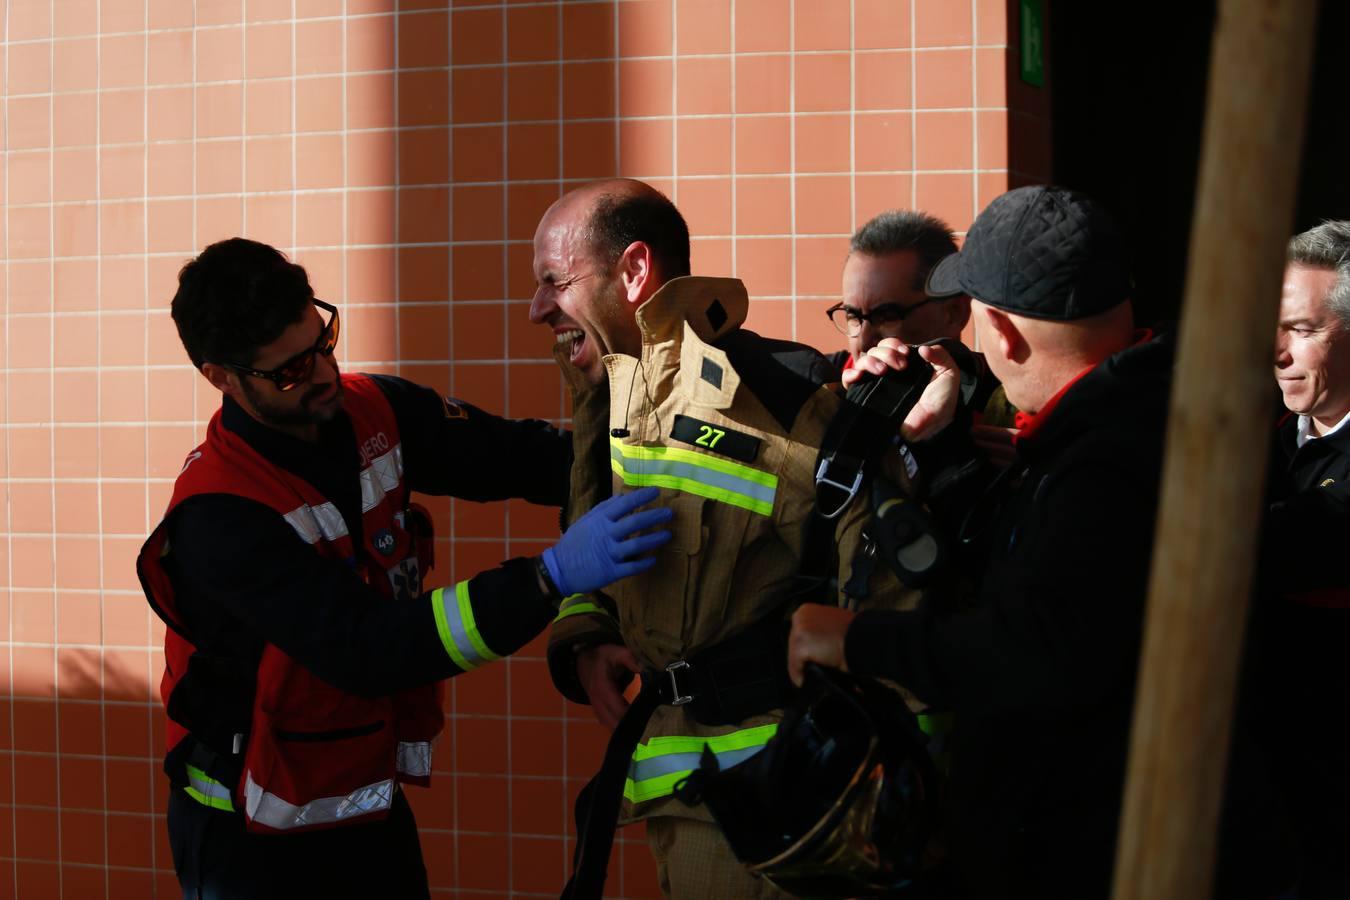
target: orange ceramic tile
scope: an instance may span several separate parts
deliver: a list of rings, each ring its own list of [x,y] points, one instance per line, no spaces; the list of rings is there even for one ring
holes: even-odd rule
[[[727,118],[676,120],[677,155],[676,160],[676,173],[682,175],[725,174],[731,172],[731,120]]]
[[[61,880],[62,900],[105,900],[108,896],[105,880],[106,871],[101,863],[95,866],[80,862],[72,862],[72,852],[63,849],[63,860]],[[103,848],[101,842],[99,848],[100,854]]]
[[[511,715],[559,719],[563,716],[565,701],[553,686],[547,663],[543,660],[526,660],[514,658],[509,662],[510,671]],[[553,514],[551,528],[557,532],[557,516]],[[531,366],[523,368],[526,372],[544,368],[540,366]],[[552,722],[549,727],[559,727]],[[556,367],[549,367],[556,374]],[[561,733],[555,736],[561,740]]]
[[[510,781],[506,778],[480,776],[459,779],[457,794],[455,798],[459,828],[468,831],[502,834],[509,830],[509,807]]]
[[[348,18],[346,25],[347,37],[347,56],[346,71],[351,72],[385,70],[394,68],[394,17],[389,14],[369,17]]]
[[[7,40],[14,41],[48,38],[52,36],[52,5],[46,0],[12,0],[8,5]],[[84,27],[88,27],[87,21]]]
[[[734,8],[735,48],[738,53],[755,52],[784,52],[791,49],[791,5],[783,3],[779,0],[738,0]]]
[[[200,439],[199,429],[194,426],[176,425],[172,426],[152,426],[146,430],[149,434],[143,436],[143,440],[148,446],[150,464],[147,470],[150,477],[163,478],[173,478],[180,472],[189,451]],[[208,407],[200,406],[202,419],[220,405],[218,401]],[[153,504],[152,509],[163,509],[165,504]],[[151,490],[156,488],[152,483]]]
[[[244,54],[245,77],[252,78],[288,77],[293,74],[292,55],[293,28],[289,23],[269,23],[246,26]],[[349,43],[349,57],[355,48]]]
[[[659,885],[655,860],[644,838],[634,837],[628,840],[622,841],[616,846],[616,854],[621,864],[621,882],[624,896],[636,900],[659,900],[663,895]],[[631,832],[636,829],[630,828],[625,830]]]
[[[145,307],[146,261],[135,256],[116,258],[105,255],[100,266],[100,302],[102,310],[121,309],[141,309]]]
[[[976,0],[975,19],[975,28],[976,42],[982,45],[995,45],[1006,46],[1010,39],[1007,19],[1008,5],[1006,0]]]
[[[564,785],[562,779],[546,778],[516,778],[512,780],[511,813],[511,829],[516,833],[543,835],[558,835],[568,833],[572,830],[569,807],[565,798]]]
[[[496,67],[475,67],[451,70],[451,106],[456,124],[499,122],[504,121],[503,69]],[[537,116],[513,116],[513,118],[537,118]],[[553,100],[556,108],[556,95]]]
[[[533,249],[531,243],[507,244],[506,253],[507,287],[506,296],[509,300],[528,303],[535,291],[536,283],[533,272]]]
[[[506,126],[506,176],[508,180],[540,179],[555,178],[559,176],[559,127],[553,124],[514,124]]]
[[[145,476],[145,436],[142,430],[128,427],[103,427],[96,432],[85,429],[56,429],[56,456],[58,476],[86,476],[96,474],[88,469],[84,449],[92,445],[99,470],[104,477],[138,478]]]
[[[193,89],[189,87],[158,89],[147,91],[147,124],[148,136],[151,141],[192,139],[194,126]]]
[[[309,75],[337,73],[342,71],[343,22],[339,18],[331,20],[298,22],[295,27],[295,71],[297,75]]]
[[[50,533],[52,529],[53,484],[46,482],[30,483],[16,482],[7,486],[9,497],[9,530],[18,533]]]
[[[198,85],[196,93],[197,138],[205,138],[234,136],[242,133],[242,86],[238,84]]]
[[[58,147],[67,147],[92,144],[97,140],[98,115],[97,94],[66,94],[53,97],[53,146]]]
[[[296,188],[301,190],[343,187],[344,143],[342,135],[297,135],[295,142],[295,154]],[[378,142],[378,138],[360,134],[348,135],[349,142],[364,150],[372,143]],[[389,142],[381,142],[378,146],[385,147]]]
[[[796,56],[795,61],[795,107],[798,112],[836,111],[848,109],[850,104],[850,56],[844,52]]]
[[[455,65],[483,64],[500,63],[503,58],[504,32],[504,16],[501,8],[456,10],[451,13],[451,47],[450,62]]]
[[[710,274],[722,274],[733,270],[731,246],[733,241],[723,238],[713,238],[707,239],[694,236],[691,241],[691,251],[690,255],[691,271]]]
[[[452,382],[454,395],[464,400],[488,409],[504,407],[504,390],[503,367],[499,365],[471,365],[452,365]],[[462,548],[457,547],[455,564],[462,577],[469,577],[483,570],[481,566],[475,569],[467,569],[461,566],[459,556]],[[461,503],[456,506],[461,509],[467,506]],[[475,505],[474,509],[483,509]]]
[[[860,225],[885,210],[911,206],[913,183],[912,176],[907,174],[865,175],[855,175],[855,224]]]
[[[191,194],[193,179],[193,156],[191,143],[174,144],[151,144],[146,149],[148,160],[147,168],[149,181],[147,187],[147,196],[183,196]],[[150,203],[152,229],[150,250],[154,252],[158,249],[153,227],[156,220],[153,213],[154,204]],[[183,240],[190,244],[192,235],[190,227]],[[191,200],[176,201],[188,203],[190,208]]]
[[[343,91],[344,79],[340,77],[318,77],[298,79],[281,83],[288,89],[293,87],[295,100],[294,105],[295,129],[301,132],[328,131],[338,130],[343,127]],[[289,95],[286,102],[289,110]]]
[[[390,244],[395,240],[395,221],[394,216],[395,194],[392,189],[352,191],[347,196],[347,241],[352,244]]]
[[[847,172],[850,165],[849,151],[850,141],[849,117],[845,115],[799,116],[795,120],[795,161],[797,172]]]
[[[109,703],[103,708],[105,752],[108,756],[142,757],[151,755],[150,722],[152,714],[148,707],[128,704]]]
[[[279,137],[248,138],[245,142],[244,163],[245,171],[244,190],[249,191],[282,191],[292,189],[293,138],[288,135]]]
[[[950,174],[944,173],[920,173],[915,176],[916,206],[949,222],[954,228],[963,229],[972,221],[977,211],[973,207],[973,176],[965,173]]]
[[[854,47],[858,49],[888,49],[907,48],[911,46],[910,22],[910,0],[854,0]]]
[[[403,360],[443,360],[449,357],[449,311],[446,305],[439,304],[432,306],[420,306],[400,308],[398,312],[399,330],[399,340],[398,359]]]
[[[562,113],[565,118],[574,119],[613,117],[616,111],[616,91],[614,75],[614,64],[610,62],[574,63],[562,67]]]
[[[457,772],[492,775],[506,773],[508,734],[507,721],[502,718],[480,718],[460,715],[455,718],[455,735],[454,758]],[[462,800],[465,780],[461,779],[460,787]],[[475,678],[479,673],[473,673],[465,678]],[[459,577],[470,577],[468,572]]]
[[[428,831],[440,829],[448,830],[455,827],[455,783],[453,779],[433,777],[430,790],[407,791],[407,797],[415,812],[419,834],[424,836]]]
[[[453,316],[453,360],[485,359],[500,359],[504,357],[505,340],[504,333],[504,310],[499,304],[455,304]],[[462,300],[457,277],[461,274],[457,269],[456,298]]]
[[[1007,64],[1007,50],[1003,48],[980,48],[974,51],[974,72],[977,107],[1001,107],[1008,103],[1006,76]]]
[[[453,890],[457,883],[456,850],[458,836],[450,833],[432,831],[428,828],[419,828],[423,859],[427,870],[428,883],[433,896],[437,896],[442,891],[448,892]],[[424,820],[423,807],[419,807],[416,816],[420,827]],[[426,792],[417,792],[416,796],[426,796]],[[432,801],[428,801],[426,806],[437,805]]]
[[[768,299],[753,299],[750,304],[745,327],[762,335],[787,339],[791,337],[793,322],[791,301]]]
[[[831,353],[844,348],[845,340],[823,314],[825,308],[837,299],[837,291],[833,294],[817,298],[809,298],[799,301],[795,308],[796,331],[795,340],[814,347],[824,353]]]
[[[731,70],[730,59],[725,57],[698,57],[676,61],[676,112],[680,115],[717,115],[731,112]]]
[[[919,170],[937,170],[968,169],[973,166],[973,112],[922,112],[915,114],[915,168]]]
[[[788,113],[791,102],[791,79],[790,56],[773,54],[735,57],[735,107],[737,113]]]
[[[561,27],[561,9],[557,7],[541,6],[508,7],[505,18],[507,58],[510,62],[542,61],[559,58],[559,34]]]
[[[148,386],[148,419],[154,422],[167,422],[188,421],[193,418],[193,400],[195,393],[195,381],[198,376],[195,370],[154,370],[147,374]],[[167,355],[164,351],[173,350],[176,363],[183,355],[181,348],[177,346],[177,339],[166,334],[163,342],[164,346],[157,348],[159,354]],[[151,317],[151,322],[168,321],[167,316],[157,315]],[[156,337],[155,330],[151,330],[152,345]]]
[[[90,809],[101,806],[104,791],[103,768],[101,760],[94,758],[71,757],[62,759],[58,777],[63,806]],[[94,698],[80,698],[86,702]],[[63,747],[63,754],[70,752]],[[54,710],[57,704],[51,704]]]
[[[679,206],[688,224],[691,234],[706,237],[731,234],[732,228],[732,192],[730,179],[683,179],[678,182]]]
[[[400,184],[445,183],[449,180],[449,128],[432,128],[404,131],[400,136],[398,151],[399,180]]]
[[[934,50],[914,54],[915,66],[915,104],[917,108],[935,109],[944,108],[969,108],[974,102],[972,73],[973,65],[973,50],[963,48],[954,50]]]
[[[513,837],[511,842],[512,864],[512,891],[550,893],[560,883],[565,883],[571,868],[571,859],[562,839],[557,837]]]
[[[59,718],[58,729],[62,753],[100,756],[104,753],[103,734],[105,719],[99,703],[65,698],[59,701]]]
[[[200,0],[197,4],[197,15],[196,22],[197,26],[208,25],[222,25],[235,24],[242,21],[244,0]]]
[[[503,187],[496,185],[468,185],[453,188],[453,211],[451,216],[454,241],[500,240],[503,235]],[[534,232],[531,226],[530,235]]]
[[[616,155],[616,127],[614,121],[573,122],[564,124],[562,131],[563,159],[563,177],[567,179],[593,179],[613,177],[617,170]],[[541,177],[549,177],[547,173]]]
[[[330,246],[342,243],[344,199],[342,193],[323,193],[319,194],[299,194],[295,196],[296,212],[296,241],[299,246]]]
[[[400,68],[431,67],[442,67],[450,65],[448,13],[441,11],[435,11],[402,16],[399,26],[398,64]]]
[[[14,682],[12,692],[16,698],[55,699],[55,652],[53,648],[25,647],[13,647],[11,653]],[[52,554],[49,541],[40,541],[42,567],[48,571],[48,585],[50,580]],[[19,585],[20,537],[12,539],[14,553],[13,568],[15,585]],[[31,542],[27,539],[22,539],[26,545]]]
[[[143,815],[109,815],[108,842],[108,859],[118,866],[150,867],[154,858],[152,852],[157,836],[166,830],[162,820],[158,821]],[[161,776],[157,788],[161,797],[167,795],[167,784]],[[171,865],[169,856],[161,855],[158,863],[162,866]],[[175,895],[160,891],[157,896],[166,897]],[[170,871],[170,880],[174,882],[174,887],[180,889]]]
[[[459,886],[462,895],[464,889],[500,890],[509,883],[509,842],[505,835],[459,834]]]
[[[145,30],[147,21],[147,10],[145,0],[102,0],[98,7],[99,27],[104,34],[139,31]]]
[[[513,121],[529,121],[558,118],[560,109],[559,86],[561,67],[558,63],[545,63],[509,67],[505,69],[506,87],[505,95],[506,119]],[[471,69],[455,70],[456,95],[453,108],[456,121],[464,121],[458,92],[461,79],[467,85],[481,80],[489,92],[494,89],[494,80],[504,70],[477,68]],[[499,101],[493,107],[489,98],[474,103],[474,110],[481,104],[489,107],[492,113],[491,120],[502,120],[501,93],[488,93],[487,97]]]
[[[593,717],[589,711],[577,710],[577,718],[571,718],[565,723],[566,745],[566,767],[568,776],[588,779],[595,774],[603,758],[609,734]],[[567,795],[570,803],[574,799],[577,788],[569,786]]]
[[[11,258],[42,258],[50,255],[51,247],[51,212],[49,207],[11,207],[8,212],[9,244],[8,248]]]
[[[400,299],[410,301],[428,301],[446,303],[450,297],[449,250],[444,247],[413,247],[400,249],[397,260]]]
[[[154,872],[148,870],[121,868],[109,868],[107,872],[108,884],[108,895],[113,898],[132,897],[149,897],[155,895]],[[162,875],[177,886],[177,878],[170,872],[166,872]],[[110,833],[117,826],[114,818],[110,823]],[[117,859],[110,854],[110,861],[116,863]],[[159,896],[171,896],[171,892],[165,892]]]
[[[506,215],[507,238],[513,240],[532,240],[537,225],[544,212],[561,194],[559,186],[551,183],[509,184],[506,189],[507,204]],[[463,223],[457,207],[454,217],[455,236],[458,240]],[[623,134],[621,125],[621,139]]]
[[[52,809],[26,809],[14,811],[17,826],[14,833],[16,854],[26,860],[54,861],[57,857],[58,831],[56,810]],[[19,863],[17,870],[18,897],[58,897],[56,872],[53,867],[39,866],[31,862]],[[54,789],[52,794],[44,799],[44,805],[54,805]],[[21,770],[16,758],[16,773]]]
[[[796,289],[799,295],[836,296],[839,290],[840,271],[848,248],[848,238],[842,237],[801,238],[796,243]]]
[[[673,93],[674,63],[668,59],[626,59],[619,62],[617,88],[618,94],[618,111],[621,116],[636,116],[645,117],[670,115],[672,111]]]
[[[9,49],[9,70],[8,91],[10,95],[23,94],[48,93],[51,89],[53,58],[53,46],[51,42],[45,41],[36,43],[12,45]]]
[[[1008,113],[1002,109],[976,112],[977,146],[976,166],[980,169],[1005,169],[1008,165],[1009,150],[1008,137]]]
[[[28,591],[14,590],[10,598],[11,622],[11,632],[14,640],[38,643],[53,643],[55,636],[55,616],[54,599],[51,591]],[[23,744],[18,749],[45,750],[55,750],[54,746]],[[49,505],[44,515],[50,520],[51,514]],[[14,531],[26,530],[13,523]]]
[[[45,148],[51,145],[52,124],[51,119],[51,99],[47,97],[34,97],[30,98],[12,98],[7,101],[7,116],[8,150],[15,150]]]
[[[121,595],[108,593],[103,598],[103,628],[102,643],[106,646],[120,646],[143,647],[148,645],[151,613],[142,595]],[[135,506],[141,511],[140,522],[133,528],[126,528],[123,533],[142,540],[146,531],[144,523],[144,502],[143,497]],[[124,530],[109,528],[106,523],[107,515],[105,510],[105,523],[104,534]],[[118,523],[124,525],[132,523]]]
[[[148,0],[148,27],[152,29],[189,28],[193,27],[195,9],[186,6],[177,0]]]
[[[244,31],[242,26],[210,29],[198,29],[195,34],[195,79],[199,82],[232,81],[242,78],[244,74]]]
[[[672,7],[671,0],[634,0],[618,4],[618,22],[619,52],[621,56],[659,56],[670,55],[673,50]]]
[[[857,54],[854,59],[855,75],[855,106],[861,110],[894,110],[910,108],[913,102],[911,69],[913,54],[908,51],[883,51]]]
[[[294,4],[289,0],[251,0],[246,6],[246,18],[248,22],[271,21],[292,18]]]
[[[103,422],[140,422],[145,420],[144,380],[146,374],[142,371],[127,371],[105,370],[100,373],[100,415]]]
[[[291,97],[293,82],[289,81],[272,80],[247,83],[245,87],[245,132],[250,135],[276,134],[290,132],[292,117]]]
[[[626,120],[619,123],[619,158],[618,173],[624,176],[648,179],[668,177],[673,174],[673,143],[674,123],[669,120],[639,121]]]
[[[103,865],[105,861],[104,853],[107,825],[105,816],[101,813],[77,811],[63,811],[60,815],[60,827],[62,836],[61,853],[63,861],[89,865]],[[98,880],[100,888],[103,880],[100,871]],[[80,896],[72,893],[65,896]]]
[[[184,252],[189,255],[194,249],[192,239],[192,200],[159,200],[146,203],[146,225],[148,233],[148,252]]]
[[[98,249],[98,208],[93,205],[80,204],[55,207],[53,219],[54,254],[59,257],[77,257],[94,255]]]
[[[56,92],[95,89],[98,85],[98,42],[93,39],[78,39],[57,42],[53,49],[52,89]]]
[[[106,146],[102,149],[100,163],[100,191],[101,199],[115,199],[140,197],[145,195],[145,148],[143,144],[119,146]]]
[[[55,522],[58,533],[67,534],[88,534],[97,533],[99,529],[99,493],[97,485],[85,482],[66,482],[55,485]]]
[[[860,172],[907,170],[913,168],[912,130],[912,115],[908,113],[861,113],[854,118],[854,168]]]
[[[561,5],[562,54],[565,59],[586,59],[609,58],[614,57],[615,31],[615,4],[604,2],[575,2]]]
[[[389,128],[397,118],[394,102],[394,75],[388,71],[347,77],[347,128]]]
[[[99,246],[102,253],[109,254],[132,254],[145,252],[145,203],[141,201],[105,202],[99,209]]]
[[[127,534],[147,534],[147,514],[145,500],[145,484],[118,482],[107,482],[100,487],[103,532]],[[134,597],[129,599],[136,602],[136,614],[148,610],[148,606]],[[111,595],[105,599],[110,604],[115,601]],[[121,601],[127,598],[119,598],[118,605],[124,605]]]
[[[157,691],[151,685],[151,653],[143,650],[111,648],[101,652],[104,677],[102,682],[103,694],[106,699],[158,701]],[[98,684],[99,653],[95,651],[61,650],[61,654],[72,658],[66,669],[86,679],[92,687]],[[134,549],[129,542],[119,542],[127,545],[129,551],[121,561],[128,563],[127,571],[134,572]],[[162,662],[153,667],[156,683],[162,671]],[[157,655],[162,656],[162,651],[156,651]]]
[[[973,37],[973,27],[971,19],[971,6],[967,3],[953,3],[948,0],[912,0],[914,8],[914,46],[926,47],[933,46],[964,46],[971,44]]]
[[[791,164],[791,119],[787,117],[767,116],[763,117],[737,117],[735,133],[736,171],[743,174],[776,174],[788,171]]]
[[[751,297],[782,297],[791,295],[792,261],[792,241],[786,238],[738,240],[736,244],[736,276],[744,280]]]
[[[395,144],[395,133],[391,130],[355,133],[347,136],[348,167],[347,172],[347,186],[381,186],[394,184]],[[340,157],[324,161],[325,166],[340,165]],[[313,186],[336,186],[325,183]],[[339,168],[333,175],[341,173]]]
[[[731,0],[681,0],[676,6],[676,46],[680,54],[709,54],[726,53],[731,50]]]
[[[796,230],[803,235],[831,235],[850,232],[850,192],[852,188],[848,175],[813,175],[796,179]]]
[[[846,50],[850,48],[851,37],[850,6],[835,0],[795,0],[795,49],[799,51],[824,50]]]
[[[15,204],[46,203],[51,201],[52,155],[50,151],[42,150],[8,154],[8,175],[10,191],[8,201]]]
[[[100,93],[100,140],[104,145],[137,142],[143,142],[146,136],[145,121],[146,94],[143,89],[115,91],[104,91]]]
[[[980,172],[977,177],[977,194],[975,200],[975,208],[982,210],[995,198],[1009,189],[1009,178],[1007,172]],[[959,228],[964,229],[968,223],[963,223]]]
[[[11,474],[21,474],[15,468],[17,463],[24,459],[24,451],[30,453],[46,451],[42,457],[42,473],[54,472],[57,477],[95,477],[99,470],[99,445],[93,437],[95,432],[86,428],[58,427],[53,430],[38,429],[33,432],[11,432]],[[41,445],[41,450],[37,449],[34,444]]]
[[[73,263],[58,262],[54,265],[47,260],[21,262],[7,261],[9,313],[28,312],[52,312],[54,299],[54,284],[59,282],[55,274]]]

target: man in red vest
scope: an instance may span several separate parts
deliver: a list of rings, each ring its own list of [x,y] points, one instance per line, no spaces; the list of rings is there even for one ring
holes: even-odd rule
[[[392,376],[340,374],[334,356],[339,340],[339,311],[315,296],[303,269],[269,246],[238,238],[211,245],[182,269],[171,311],[189,358],[224,398],[202,444],[187,456],[164,519],[147,541],[137,566],[149,603],[168,625],[162,694],[168,716],[166,770],[172,785],[167,820],[176,870],[188,898],[241,898],[317,896],[428,897],[428,886],[413,815],[399,785],[429,782],[433,743],[443,724],[441,681],[514,652],[548,626],[564,596],[597,589],[652,565],[647,553],[670,537],[663,529],[633,537],[669,520],[669,510],[635,511],[658,492],[638,490],[595,508],[538,558],[516,558],[450,587],[423,591],[432,548],[429,517],[410,501],[410,491],[482,501],[518,498],[560,506],[567,500],[571,439],[541,421],[508,421]]]

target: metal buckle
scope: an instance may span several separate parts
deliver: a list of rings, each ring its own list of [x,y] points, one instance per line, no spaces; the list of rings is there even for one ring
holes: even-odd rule
[[[817,505],[820,515],[827,519],[837,518],[849,505],[857,495],[864,475],[863,464],[859,464],[851,486],[828,478],[826,474],[834,458],[834,454],[820,461],[815,477],[815,483],[818,490],[817,495]],[[831,513],[819,508],[819,487],[824,484],[844,492],[847,496]]]
[[[679,706],[689,703],[695,699],[694,695],[682,693],[675,673],[682,669],[689,669],[693,667],[685,660],[678,660],[667,665],[665,669],[670,678],[673,698],[669,705]]]

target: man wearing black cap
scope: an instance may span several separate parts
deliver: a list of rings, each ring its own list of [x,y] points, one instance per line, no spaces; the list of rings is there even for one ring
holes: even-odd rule
[[[969,294],[978,344],[1020,415],[1016,462],[966,515],[961,540],[980,546],[980,586],[974,606],[956,613],[872,611],[857,614],[807,605],[795,615],[789,660],[795,678],[808,660],[898,681],[932,706],[956,713],[951,757],[949,850],[961,897],[1094,898],[1109,894],[1159,482],[1172,355],[1170,342],[1134,329],[1125,247],[1119,231],[1101,208],[1079,193],[1044,186],[1016,189],[996,199],[971,226],[963,249],[935,266],[925,289],[932,295]],[[858,362],[853,380],[904,366],[906,347],[878,346]],[[931,411],[953,408],[952,379],[934,379],[920,408]]]

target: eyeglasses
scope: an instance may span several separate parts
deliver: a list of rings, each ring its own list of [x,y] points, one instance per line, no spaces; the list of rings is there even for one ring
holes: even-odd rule
[[[869,313],[838,303],[826,310],[826,314],[838,331],[848,337],[856,337],[861,333],[862,324],[866,322],[878,329],[901,322],[916,310],[930,303],[936,302],[948,298],[936,297],[929,297],[915,304],[904,306],[897,303],[889,303],[878,306]]]
[[[317,354],[330,358],[335,351],[340,332],[340,322],[338,310],[333,306],[316,298],[312,302],[317,308],[331,313],[331,317],[325,326],[314,346],[291,357],[272,370],[260,370],[232,363],[223,363],[224,366],[237,372],[272,381],[279,391],[288,391],[307,381],[312,375]]]

